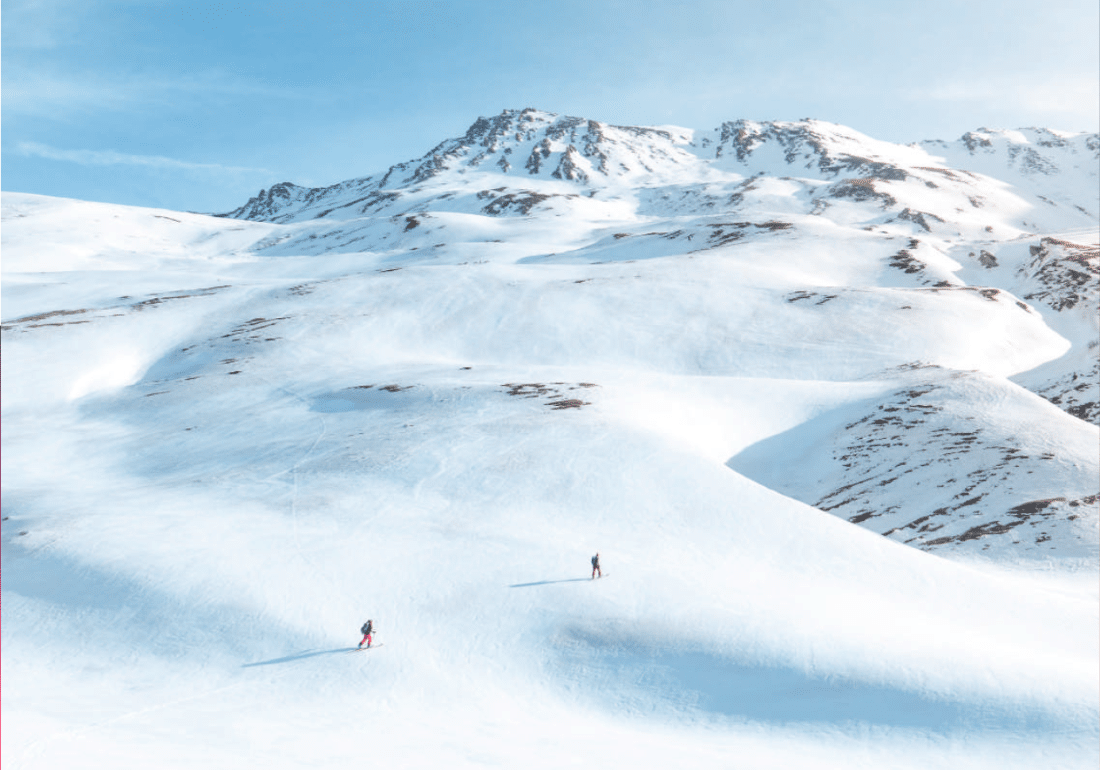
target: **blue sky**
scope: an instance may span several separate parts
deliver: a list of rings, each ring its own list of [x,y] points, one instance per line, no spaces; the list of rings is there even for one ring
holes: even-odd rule
[[[680,0],[564,0],[541,2],[482,0],[187,2],[120,0],[4,0],[2,6],[1,183],[4,190],[197,211],[227,211],[276,181],[320,185],[369,174],[420,155],[445,138],[460,135],[479,116],[527,106],[620,124],[671,124],[709,130],[725,120],[821,118],[891,141],[957,137],[971,128],[1037,125],[1097,132],[1100,119],[1100,5],[1093,0],[919,0]]]

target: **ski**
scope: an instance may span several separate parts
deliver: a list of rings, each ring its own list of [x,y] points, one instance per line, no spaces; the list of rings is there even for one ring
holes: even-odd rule
[[[365,651],[377,648],[383,646],[383,642],[366,647],[361,647],[352,649],[347,651],[348,653],[352,653]]]

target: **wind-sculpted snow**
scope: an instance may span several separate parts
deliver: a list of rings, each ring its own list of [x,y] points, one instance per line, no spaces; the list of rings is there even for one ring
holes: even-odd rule
[[[348,766],[364,759],[383,766],[960,767],[1093,767],[1097,760],[1098,376],[1095,138],[1042,130],[974,132],[958,142],[896,146],[823,121],[728,123],[709,133],[669,127],[627,127],[525,109],[477,120],[467,133],[386,171],[323,188],[276,184],[225,217],[3,194],[3,766],[20,767]],[[349,655],[368,617],[383,648]],[[589,580],[589,557],[599,550],[605,578]]]

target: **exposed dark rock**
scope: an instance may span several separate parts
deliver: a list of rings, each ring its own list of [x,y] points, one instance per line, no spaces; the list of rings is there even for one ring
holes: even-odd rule
[[[508,213],[517,212],[523,215],[529,214],[533,207],[555,196],[527,190],[523,190],[497,197],[481,210],[488,215],[497,216]]]

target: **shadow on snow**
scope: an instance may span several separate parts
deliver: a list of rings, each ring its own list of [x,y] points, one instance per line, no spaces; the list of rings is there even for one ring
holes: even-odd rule
[[[518,584],[511,584],[509,587],[513,588],[528,587],[554,584],[576,582],[586,582],[590,581],[590,578],[570,578],[572,579],[550,580],[540,581]]]
[[[355,651],[357,647],[347,647],[316,651],[306,651],[270,660],[244,664],[240,667],[245,668],[281,664],[323,655],[328,655]]]
[[[947,734],[973,730],[1046,731],[1059,728],[1060,717],[1037,703],[996,702],[904,689],[888,682],[870,682],[790,667],[747,665],[730,658],[687,649],[664,649],[637,640],[574,632],[564,643],[560,663],[566,681],[620,712],[660,714],[672,711],[688,716],[777,724],[814,723],[849,729],[872,725],[930,730]]]

